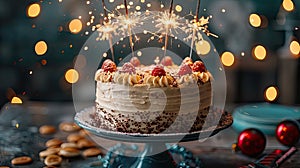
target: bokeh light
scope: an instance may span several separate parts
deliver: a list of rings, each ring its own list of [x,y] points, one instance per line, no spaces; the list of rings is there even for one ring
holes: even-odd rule
[[[250,14],[249,18],[249,22],[251,26],[256,27],[260,27],[261,25],[261,21],[262,23],[261,18],[258,14]]]
[[[181,12],[182,10],[182,6],[178,5],[176,5],[175,9],[177,12]]]
[[[79,33],[82,29],[82,24],[81,20],[77,19],[73,19],[69,24],[69,29],[71,33],[75,34]]]
[[[22,98],[17,97],[13,97],[11,100],[11,104],[22,104],[23,103],[21,99]]]
[[[221,57],[221,60],[223,64],[224,65],[229,67],[233,65],[235,61],[235,59],[234,55],[230,52],[224,52]]]
[[[210,52],[211,48],[210,43],[207,41],[203,40],[201,41],[200,41],[195,44],[196,46],[196,48],[197,54],[206,55]]]
[[[261,45],[258,45],[254,47],[253,50],[253,55],[255,59],[259,60],[263,60],[265,59],[267,55],[267,51],[265,47]]]
[[[36,54],[40,56],[45,54],[47,52],[48,46],[47,48],[47,43],[44,41],[41,41],[37,42],[35,46],[35,50]]]
[[[65,78],[67,82],[72,84],[77,82],[79,78],[79,73],[74,69],[69,69],[65,74]]]
[[[275,86],[272,86],[268,87],[265,91],[265,99],[268,101],[272,101],[276,100],[276,99],[278,96],[278,90]]]
[[[294,55],[299,55],[300,51],[300,44],[296,41],[292,41],[290,44],[290,52]]]
[[[27,9],[27,16],[32,18],[36,17],[40,14],[41,8],[39,4],[35,3],[33,4],[31,4]]]
[[[293,11],[294,9],[294,4],[292,0],[283,0],[282,6],[284,10],[288,11],[289,12]]]

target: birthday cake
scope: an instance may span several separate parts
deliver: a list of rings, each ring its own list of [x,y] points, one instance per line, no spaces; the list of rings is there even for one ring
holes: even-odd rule
[[[137,57],[133,57],[130,61],[119,67],[112,61],[108,59],[104,61],[101,68],[95,73],[96,87],[96,111],[94,116],[95,126],[120,132],[148,134],[166,132],[194,132],[202,129],[209,111],[212,101],[212,93],[211,86],[212,76],[207,70],[202,61],[198,60],[194,62],[188,57],[184,59],[180,65],[175,65],[170,57],[166,57],[159,63],[155,65],[142,65]]]

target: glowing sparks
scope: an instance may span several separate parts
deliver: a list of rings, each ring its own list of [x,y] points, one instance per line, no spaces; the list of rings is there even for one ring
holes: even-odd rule
[[[22,104],[23,103],[21,99],[22,98],[17,97],[13,97],[11,100],[11,104]]]
[[[35,50],[36,54],[40,56],[45,54],[47,51],[47,45],[45,41],[41,41],[37,42],[35,46]]]
[[[114,24],[113,24],[110,22],[104,22],[104,24],[102,25],[97,25],[98,29],[97,30],[99,33],[99,38],[96,39],[98,40],[108,40],[110,39],[112,35],[116,34],[116,31],[118,26]]]

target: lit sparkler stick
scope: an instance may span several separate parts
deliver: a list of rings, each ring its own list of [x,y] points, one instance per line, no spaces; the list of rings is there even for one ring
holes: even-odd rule
[[[127,1],[125,0],[124,1],[125,8],[126,14],[126,19],[128,22],[128,32],[130,45],[131,49],[132,57],[134,57],[134,48],[132,35],[131,30],[131,25],[129,19],[129,13],[127,5]]]
[[[167,24],[166,29],[165,39],[164,52],[164,58],[166,56],[168,41],[168,37],[170,26],[170,24]],[[173,4],[174,0],[171,0],[171,2],[169,12],[169,19],[170,21],[173,13]]]
[[[102,31],[104,37],[102,38],[107,39],[109,40],[109,44],[112,55],[112,59],[114,62],[114,53],[112,39],[112,33],[114,30],[115,29],[114,26],[112,26],[108,17],[106,6],[104,0],[102,0],[102,4],[104,12],[104,21],[102,29],[100,27],[99,31],[103,30]]]
[[[189,57],[191,58],[192,56],[193,49],[196,33],[196,32],[198,25],[197,25],[199,18],[199,12],[201,0],[198,0],[198,2],[196,10],[196,16],[195,20],[196,19],[193,23],[193,32],[191,44],[190,53]]]

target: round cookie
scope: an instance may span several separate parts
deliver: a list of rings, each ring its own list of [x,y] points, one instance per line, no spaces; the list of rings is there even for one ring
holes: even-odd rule
[[[82,128],[77,125],[78,124],[67,122],[62,122],[59,126],[60,130],[67,132],[73,132],[78,131]]]
[[[39,133],[43,135],[55,134],[54,133],[56,132],[56,128],[54,126],[48,125],[44,125],[39,128]]]
[[[97,148],[90,148],[85,150],[84,150],[82,154],[82,155],[86,157],[90,157],[97,156],[103,152],[99,149]]]
[[[14,165],[21,165],[28,164],[32,162],[32,158],[31,158],[27,156],[21,156],[23,157],[18,157],[11,160],[11,163]]]
[[[45,147],[59,146],[63,143],[63,141],[59,139],[53,138],[55,139],[51,139],[47,141],[45,145],[47,146]]]
[[[45,150],[40,152],[39,155],[41,158],[48,157],[46,156],[57,154],[60,150],[60,148],[49,148]]]
[[[74,148],[63,148],[59,151],[59,155],[66,157],[75,157],[80,155],[80,151],[78,149]]]
[[[50,155],[46,157],[44,161],[44,163],[48,166],[57,166],[61,164],[62,162],[62,158],[60,156],[56,155]]]

